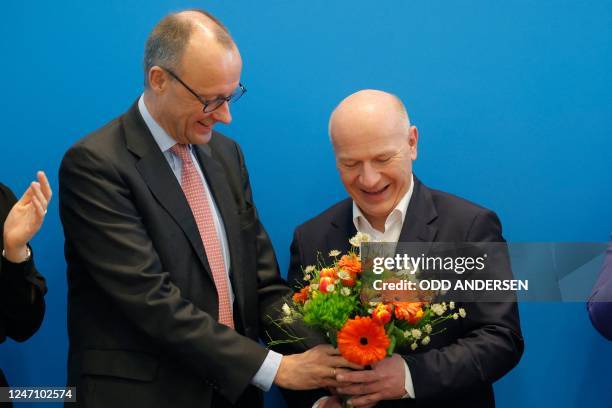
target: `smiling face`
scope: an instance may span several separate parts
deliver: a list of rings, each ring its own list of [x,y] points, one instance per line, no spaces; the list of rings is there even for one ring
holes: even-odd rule
[[[409,189],[412,175],[412,162],[417,156],[418,131],[415,126],[410,126],[405,111],[399,100],[392,95],[378,91],[362,91],[350,96],[342,102],[334,112],[330,121],[330,131],[338,168],[344,187],[373,227],[382,231],[386,219]]]
[[[161,67],[155,66],[149,71],[149,79],[153,107],[149,107],[153,116],[166,132],[179,143],[190,144],[202,144],[210,142],[213,126],[218,122],[229,124],[232,119],[229,104],[225,103],[212,112],[203,112],[203,104],[177,80]],[[242,64],[238,49],[234,46],[229,47],[217,42],[210,31],[196,27],[193,32],[175,74],[202,99],[208,101],[231,95],[239,86]]]

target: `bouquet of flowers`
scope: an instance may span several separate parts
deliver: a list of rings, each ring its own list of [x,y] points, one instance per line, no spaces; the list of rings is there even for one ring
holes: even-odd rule
[[[338,349],[345,359],[358,365],[367,366],[382,360],[393,353],[396,348],[407,345],[413,350],[429,344],[432,335],[436,334],[435,327],[446,320],[463,318],[467,315],[464,309],[455,307],[454,302],[433,303],[429,301],[396,301],[383,297],[375,301],[367,295],[368,291],[362,279],[362,265],[359,249],[361,243],[369,241],[368,234],[359,233],[350,239],[351,249],[345,254],[333,249],[329,254],[329,262],[321,260],[319,265],[310,265],[303,269],[305,285],[293,295],[292,304],[284,303],[282,323],[289,324],[299,319],[307,325],[318,329],[325,334],[329,342]]]

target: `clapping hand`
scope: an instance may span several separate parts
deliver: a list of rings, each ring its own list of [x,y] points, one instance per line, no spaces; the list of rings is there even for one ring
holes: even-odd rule
[[[21,262],[27,258],[27,244],[39,230],[43,222],[52,194],[51,188],[44,172],[40,171],[37,174],[38,181],[33,181],[23,195],[11,209],[5,221],[3,234],[5,255],[6,259],[12,262]]]

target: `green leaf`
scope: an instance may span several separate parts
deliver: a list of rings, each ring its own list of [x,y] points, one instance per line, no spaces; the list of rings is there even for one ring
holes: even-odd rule
[[[391,336],[390,339],[390,344],[387,350],[387,355],[390,356],[393,354],[396,344],[397,339],[396,338],[395,336]]]
[[[395,329],[395,325],[393,320],[391,320],[387,327],[387,335],[392,335],[392,334]]]

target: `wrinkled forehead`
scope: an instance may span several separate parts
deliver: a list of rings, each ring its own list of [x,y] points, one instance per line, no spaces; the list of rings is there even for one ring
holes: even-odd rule
[[[390,157],[401,153],[408,145],[408,135],[402,128],[390,129],[385,129],[381,127],[381,129],[368,129],[358,128],[353,132],[347,132],[339,131],[337,135],[332,136],[332,143],[335,155],[337,160],[364,161]]]

